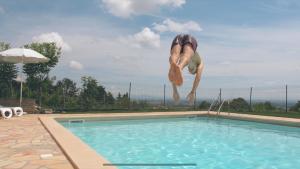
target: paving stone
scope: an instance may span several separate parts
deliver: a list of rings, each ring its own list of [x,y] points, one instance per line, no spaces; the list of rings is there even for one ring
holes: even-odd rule
[[[40,169],[51,169],[47,167],[42,166],[44,167],[37,168]]]
[[[16,148],[20,148],[25,146],[29,146],[32,144],[28,143],[20,143],[10,146],[10,148],[15,149]]]
[[[23,169],[37,169],[41,167],[38,165],[27,165],[22,168]]]
[[[13,161],[0,161],[0,167],[2,167],[15,163]]]
[[[28,161],[37,160],[41,158],[37,155],[25,155],[27,156],[22,156],[11,158],[11,160]]]
[[[26,165],[28,163],[26,161],[22,161],[20,162],[16,162],[12,164],[5,166],[4,169],[20,169]]]
[[[51,169],[74,169],[68,165],[64,164],[56,164],[54,165],[49,165],[48,167]]]

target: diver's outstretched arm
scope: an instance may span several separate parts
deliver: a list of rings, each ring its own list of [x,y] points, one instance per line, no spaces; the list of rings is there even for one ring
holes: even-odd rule
[[[201,58],[201,63],[198,67],[195,77],[192,89],[190,93],[188,94],[187,98],[190,103],[192,103],[194,101],[195,97],[195,93],[201,79],[201,77],[203,70],[204,64],[202,59]]]

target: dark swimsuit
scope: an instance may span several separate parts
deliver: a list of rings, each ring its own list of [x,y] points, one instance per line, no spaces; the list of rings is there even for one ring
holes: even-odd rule
[[[197,48],[197,43],[196,39],[192,36],[188,34],[180,34],[176,36],[173,41],[171,46],[171,50],[175,45],[179,44],[182,48],[183,51],[183,46],[188,44],[189,46],[190,44],[193,49],[195,53]]]

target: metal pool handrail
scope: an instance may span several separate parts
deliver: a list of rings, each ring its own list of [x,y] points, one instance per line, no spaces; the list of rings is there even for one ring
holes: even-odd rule
[[[220,98],[220,93],[217,98],[212,102],[208,110],[208,114],[209,114],[212,108],[215,104],[216,103],[217,103]]]
[[[224,99],[219,107],[217,114],[219,115],[220,113],[220,111],[225,101]]]

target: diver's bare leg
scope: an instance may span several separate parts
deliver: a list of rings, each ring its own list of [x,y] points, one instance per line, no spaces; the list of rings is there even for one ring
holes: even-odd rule
[[[183,68],[189,63],[191,59],[194,54],[194,52],[191,46],[189,45],[185,45],[183,48],[183,52],[180,56],[180,58],[179,62],[175,68],[174,69],[175,74],[174,83],[179,86],[182,85],[183,81],[183,77],[182,72]]]
[[[185,45],[183,48],[183,52],[180,57],[180,61],[178,65],[181,71],[185,66],[187,66],[191,59],[194,54],[194,51],[192,47],[190,46],[192,45]]]
[[[176,67],[178,67],[177,65],[180,59],[180,55],[181,47],[178,43],[177,45],[173,46],[171,50],[170,55],[169,61],[170,63],[170,67],[168,75],[169,79],[172,83],[176,83],[175,80],[176,79],[175,74],[176,76],[175,70],[179,68]]]

